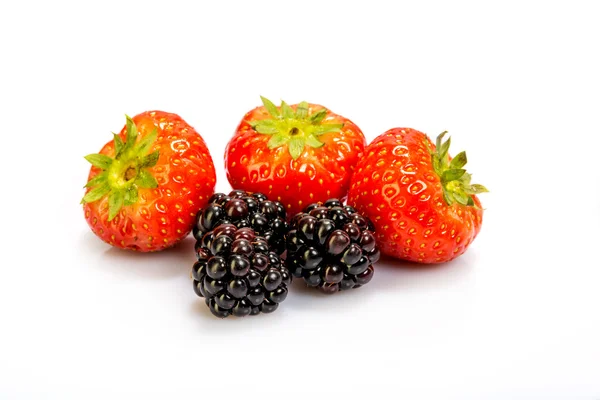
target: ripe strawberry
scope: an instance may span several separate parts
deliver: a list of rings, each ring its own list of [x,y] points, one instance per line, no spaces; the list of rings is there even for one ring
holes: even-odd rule
[[[204,141],[197,132],[177,115],[160,111],[149,111],[127,119],[126,125],[118,135],[114,133],[114,140],[106,144],[98,154],[92,154],[85,157],[92,165],[88,179],[86,194],[82,200],[86,220],[94,233],[104,241],[117,247],[145,252],[156,251],[170,247],[189,234],[195,221],[195,214],[198,209],[204,207],[213,192],[216,181],[216,175],[212,159]]]
[[[308,204],[333,198],[342,198],[347,195],[351,176],[358,161],[362,157],[366,141],[362,132],[353,122],[332,112],[323,106],[303,102],[290,106],[282,101],[281,106],[277,107],[268,99],[261,97],[263,105],[252,110],[245,115],[227,146],[225,154],[225,162],[228,180],[234,189],[263,193],[272,199],[282,202],[287,209],[290,216],[299,212]]]
[[[369,217],[376,226],[378,244],[385,255],[422,263],[439,263],[451,260],[463,253],[476,237],[481,228],[483,210],[476,194],[488,191],[484,186],[470,183],[472,177],[463,168],[468,160],[464,151],[452,159],[448,154],[450,139],[442,143],[446,131],[437,137],[436,146],[424,133],[408,128],[393,128],[375,139],[365,150],[367,156],[360,160],[352,180],[348,203]]]

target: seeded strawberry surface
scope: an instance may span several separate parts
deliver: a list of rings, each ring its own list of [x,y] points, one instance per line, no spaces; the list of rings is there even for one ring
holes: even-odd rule
[[[394,128],[376,138],[366,149],[366,155],[359,163],[353,179],[348,199],[349,203],[372,220],[376,228],[378,245],[383,253],[393,257],[423,263],[439,263],[451,260],[464,253],[481,230],[483,212],[476,194],[487,191],[483,186],[470,184],[471,176],[462,168],[467,161],[464,152],[451,159],[448,154],[449,141],[441,143],[441,136],[435,146],[424,133],[408,128]]]
[[[332,197],[345,198],[349,189],[350,179],[356,164],[362,156],[366,143],[363,133],[352,121],[334,113],[322,106],[305,102],[289,106],[283,102],[281,107],[276,107],[263,97],[263,106],[255,108],[245,115],[227,146],[225,156],[227,176],[233,188],[263,193],[273,200],[280,201],[287,209],[289,215],[294,215],[309,204],[319,201],[323,202]]]
[[[145,252],[161,250],[170,247],[189,234],[194,224],[196,211],[205,206],[213,192],[216,181],[215,169],[208,149],[203,139],[195,130],[176,114],[159,111],[148,111],[133,117],[114,140],[106,144],[97,155],[87,156],[93,165],[89,174],[87,191],[83,201],[85,217],[92,231],[105,242],[117,247]],[[129,136],[129,142],[133,138],[137,146],[146,140],[147,147],[139,154],[135,153],[134,143],[130,147],[131,156],[122,149],[120,157],[114,158],[117,154],[115,147],[126,148],[128,141],[128,125],[138,132],[133,136]]]

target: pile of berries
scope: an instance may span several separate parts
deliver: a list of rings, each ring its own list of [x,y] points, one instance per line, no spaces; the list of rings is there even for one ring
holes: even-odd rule
[[[343,206],[338,199],[330,199],[322,205],[318,203],[311,204],[293,218],[290,227],[286,221],[285,209],[278,201],[270,201],[262,194],[235,190],[228,194],[217,193],[212,196],[207,207],[198,211],[193,232],[196,239],[195,251],[198,259],[192,270],[194,289],[197,295],[204,298],[211,312],[216,316],[222,318],[232,315],[240,317],[275,311],[287,296],[292,277],[303,278],[307,285],[328,293],[357,288],[368,283],[373,277],[373,263],[378,261],[380,253],[376,245],[373,225],[369,219],[359,214],[351,206]],[[283,263],[280,257],[287,249],[287,256]]]
[[[86,221],[97,236],[112,246],[143,252],[157,252],[174,246],[193,232],[198,259],[192,272],[196,294],[205,298],[210,310],[219,317],[238,316],[274,311],[286,297],[292,277],[301,278],[309,286],[330,293],[361,287],[370,281],[381,252],[390,257],[425,264],[449,262],[464,253],[482,229],[483,208],[477,194],[488,192],[484,185],[472,183],[471,174],[466,171],[467,157],[465,151],[450,156],[450,140],[444,131],[433,140],[426,134],[415,129],[398,127],[390,129],[368,143],[360,128],[350,120],[321,105],[304,101],[290,105],[282,101],[279,107],[262,96],[262,105],[247,111],[227,144],[224,156],[226,178],[234,189],[230,194],[215,193],[216,171],[209,149],[201,135],[178,115],[157,110],[144,112],[126,120],[126,126],[97,152],[84,157],[91,164],[82,202]],[[337,198],[345,198],[352,207],[342,204]]]

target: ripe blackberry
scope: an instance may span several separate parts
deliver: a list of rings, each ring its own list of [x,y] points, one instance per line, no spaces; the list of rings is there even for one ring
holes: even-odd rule
[[[288,229],[288,225],[286,221],[286,212],[284,207],[279,201],[271,201],[264,195],[260,193],[251,194],[240,190],[234,190],[227,195],[223,193],[216,193],[210,198],[207,206],[196,214],[196,223],[193,229],[193,234],[197,241],[201,241],[204,234],[223,224],[233,224],[238,228],[249,227],[253,229],[257,235],[265,238],[272,249],[280,255],[285,251],[285,239]]]
[[[296,215],[292,218],[287,238],[287,254],[286,265],[294,277],[303,278],[308,286],[320,288],[323,292],[330,293],[359,287],[368,283],[372,278],[374,271],[373,264],[379,260],[380,252],[376,245],[373,223],[350,206],[343,206],[338,199],[331,199],[322,204],[316,203],[307,206],[303,212]]]
[[[197,244],[196,251],[198,261],[194,265],[192,271],[194,290],[198,296],[203,297],[211,312],[216,316],[222,318],[232,315],[240,317],[275,311],[280,303],[284,301],[288,292],[287,286],[291,283],[292,277],[276,253],[272,251],[264,238],[257,236],[255,231],[248,227],[238,228],[231,224],[222,224],[205,234]]]

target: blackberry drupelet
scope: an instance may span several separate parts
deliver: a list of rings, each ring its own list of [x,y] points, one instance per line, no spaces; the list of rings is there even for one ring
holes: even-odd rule
[[[201,241],[205,234],[222,224],[233,224],[238,228],[249,227],[253,229],[257,235],[266,239],[269,245],[280,256],[285,250],[286,244],[285,239],[288,229],[288,224],[286,220],[286,212],[284,207],[279,201],[271,201],[264,195],[260,193],[251,194],[240,190],[234,190],[227,195],[223,193],[216,193],[210,198],[207,206],[196,214],[196,223],[193,229],[193,234],[197,241]]]
[[[308,286],[320,288],[323,292],[328,293],[357,288],[368,283],[372,278],[374,271],[373,264],[379,260],[380,252],[376,245],[373,224],[368,218],[358,213],[350,206],[344,206],[338,199],[331,199],[322,204],[316,203],[307,206],[303,212],[295,215],[292,219],[287,237],[287,254],[286,265],[294,277],[302,277]]]
[[[238,228],[231,224],[221,224],[211,231],[205,233],[201,240],[197,242],[196,253],[198,261],[194,265],[192,271],[194,290],[198,296],[204,297],[207,305],[212,313],[221,319],[232,315],[240,317],[275,311],[280,303],[284,301],[288,292],[287,286],[291,283],[292,276],[282,263],[278,255],[270,249],[266,239],[256,235],[255,231],[248,227]]]

